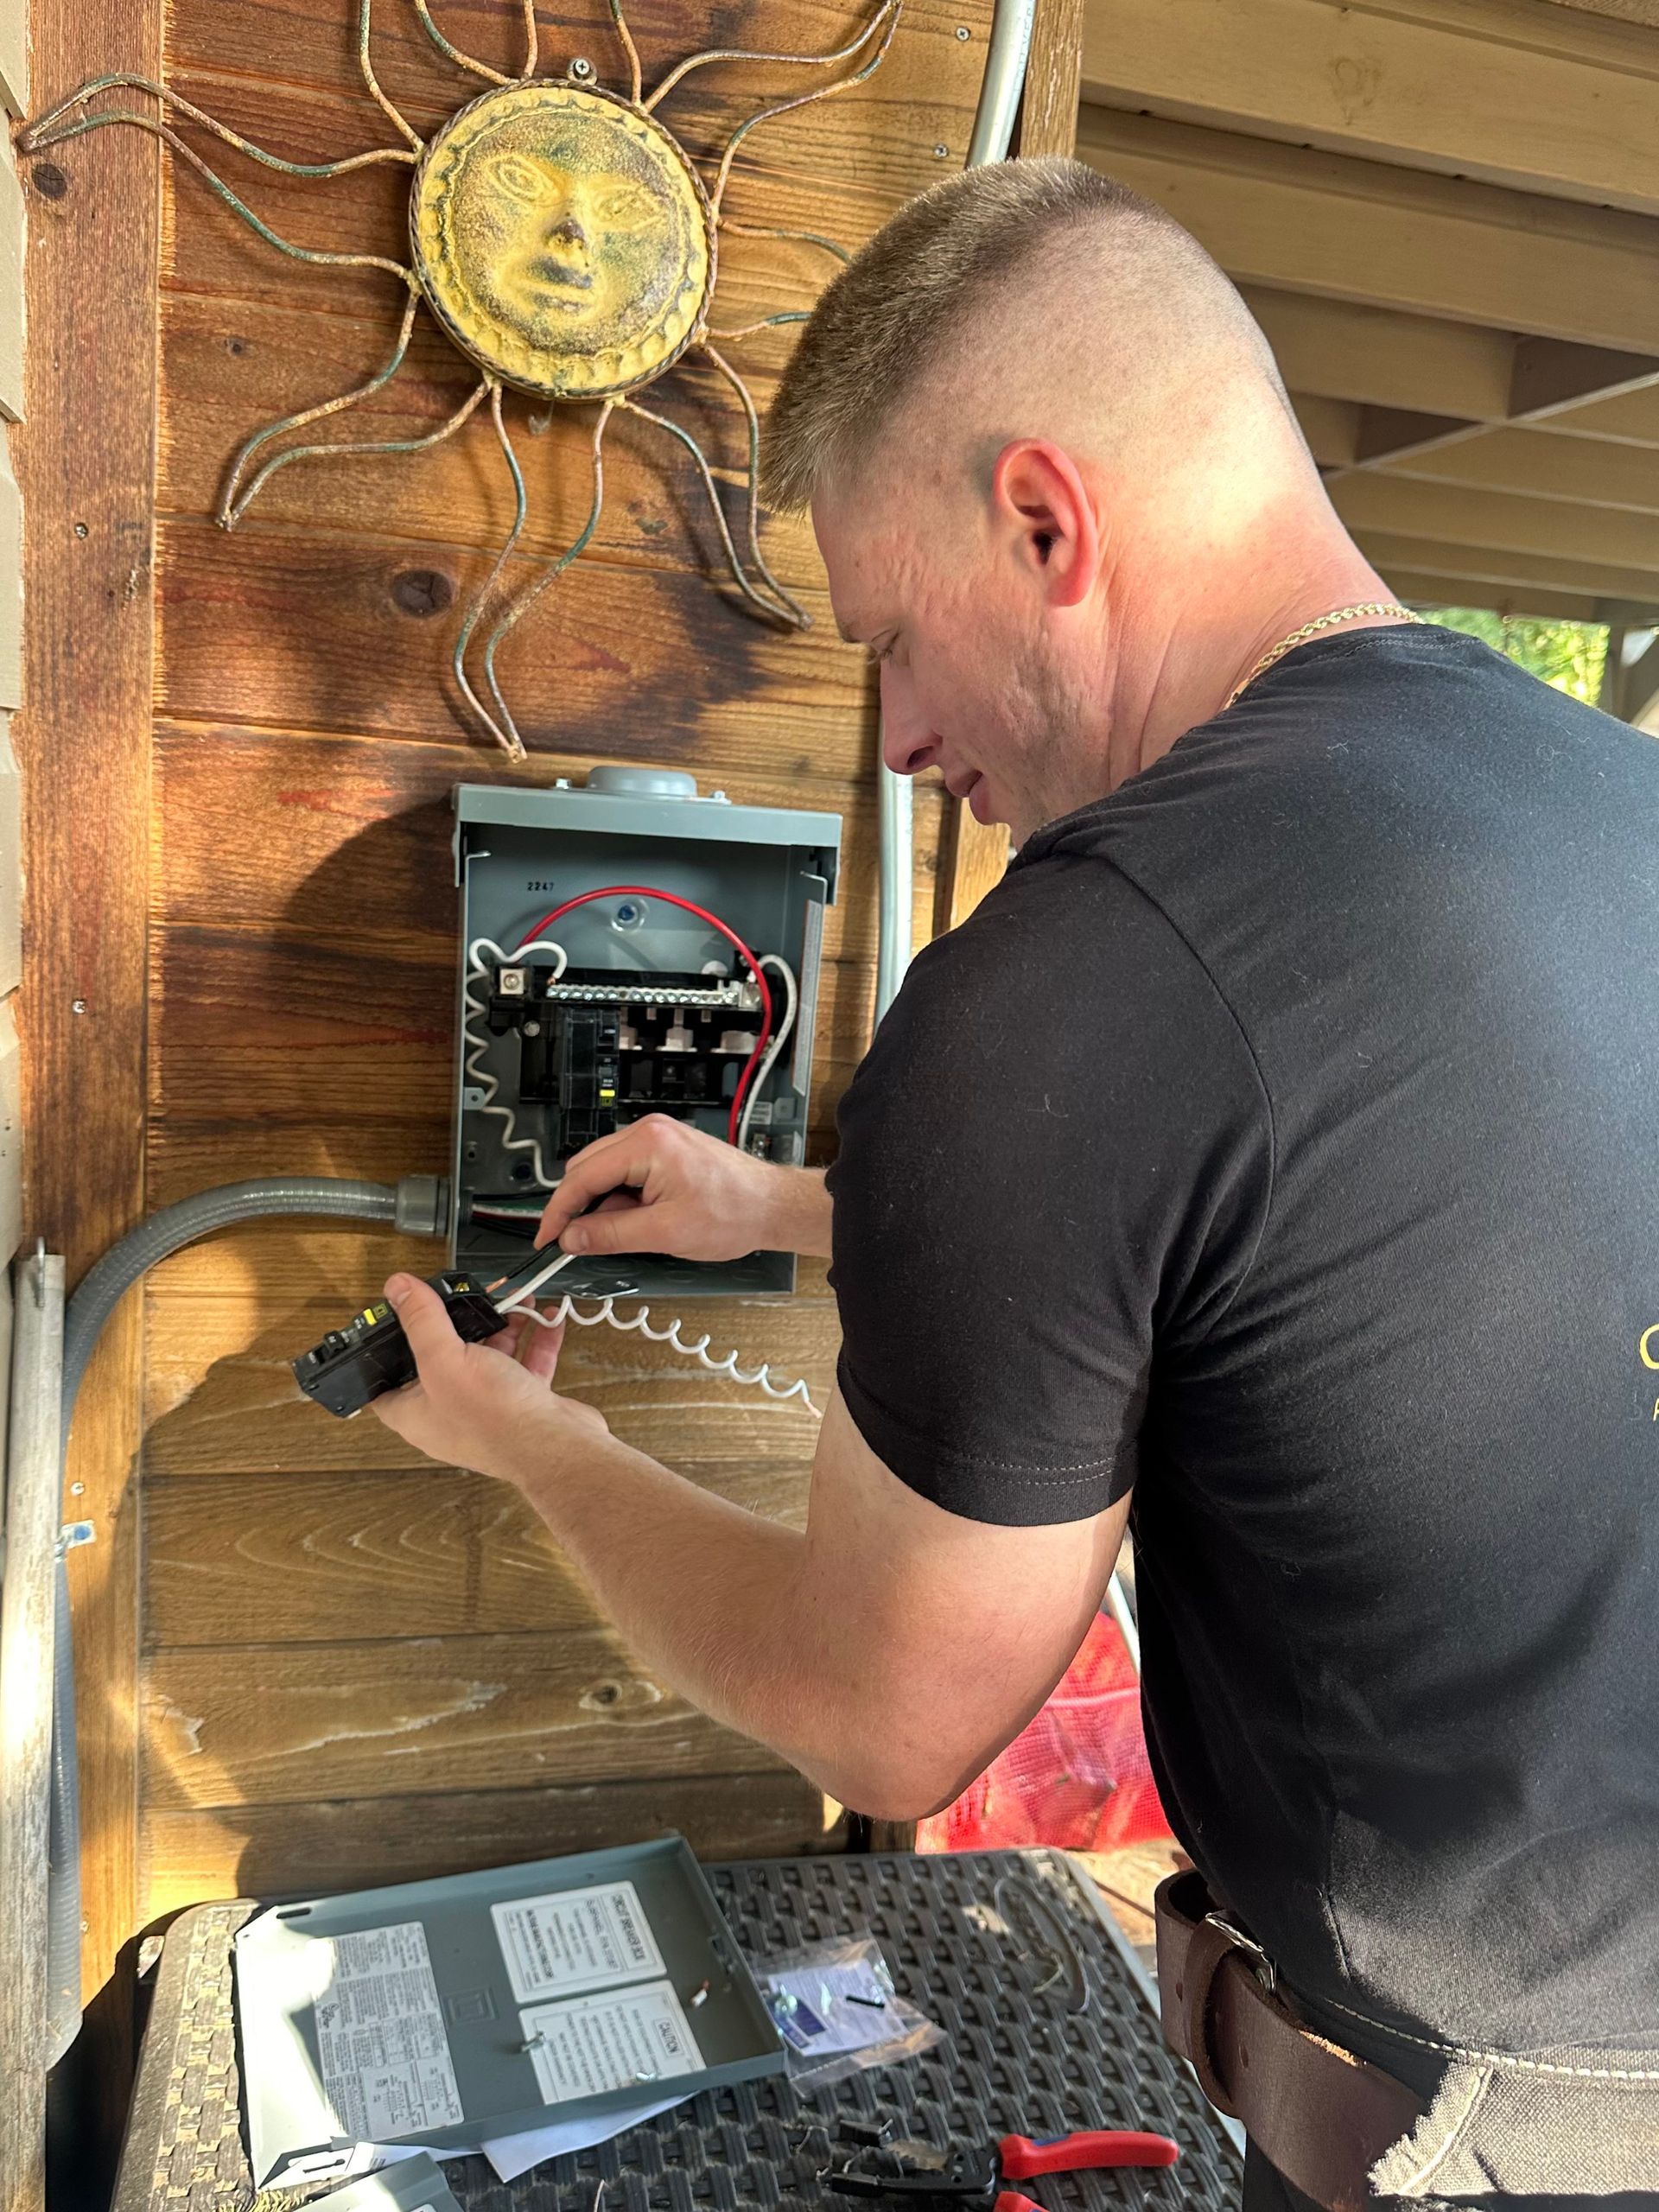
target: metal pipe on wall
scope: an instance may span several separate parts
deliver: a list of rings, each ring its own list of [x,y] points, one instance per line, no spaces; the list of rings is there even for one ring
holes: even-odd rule
[[[3,1592],[0,1596],[0,1928],[4,1928],[5,1971],[0,1977],[0,2049],[6,2055],[0,2083],[0,2201],[9,2206],[36,2205],[42,2200],[48,2001],[48,1855],[58,1580],[60,1574],[61,1368],[65,1275],[63,1258],[41,1252],[16,1267],[5,1522],[6,1548]],[[77,1940],[74,1998],[79,2002]]]
[[[910,962],[913,936],[913,795],[911,779],[895,775],[885,764],[882,728],[878,719],[879,919],[875,1016],[878,1024],[897,994]],[[1024,88],[1033,27],[1035,0],[996,0],[981,93],[964,166],[971,167],[1006,158]]]
[[[996,0],[988,59],[966,162],[969,167],[1006,159],[1023,92],[1034,22],[1035,0]]]
[[[448,1228],[448,1185],[437,1176],[405,1176],[397,1185],[311,1177],[264,1179],[217,1186],[177,1202],[146,1220],[102,1255],[79,1285],[65,1319],[61,1308],[61,1261],[58,1262],[60,1306],[52,1379],[57,1411],[54,1499],[54,1545],[60,1507],[61,1462],[82,1378],[103,1328],[124,1295],[153,1266],[203,1236],[241,1222],[296,1215],[372,1221],[406,1234],[442,1236]],[[59,1545],[54,1610],[57,1636],[44,1642],[53,1676],[48,1835],[42,1841],[47,1942],[44,2063],[49,2069],[66,2055],[80,2031],[80,1897],[79,1776],[72,1616],[66,1573]],[[21,1334],[13,1365],[13,1424],[25,1417],[20,1392],[31,1379],[21,1365]],[[0,2206],[10,2202],[0,2189]]]

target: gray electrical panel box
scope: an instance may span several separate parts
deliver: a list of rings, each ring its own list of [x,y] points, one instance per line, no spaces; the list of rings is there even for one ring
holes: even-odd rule
[[[452,1252],[454,1264],[486,1270],[521,1260],[547,1195],[569,1159],[591,1141],[651,1113],[665,1114],[785,1165],[803,1160],[824,906],[834,899],[842,825],[837,815],[735,805],[677,771],[599,766],[582,787],[459,786],[455,797],[461,939]],[[575,1261],[560,1274],[558,1289],[580,1296],[779,1293],[794,1288],[794,1255],[760,1253],[715,1264],[647,1255]]]

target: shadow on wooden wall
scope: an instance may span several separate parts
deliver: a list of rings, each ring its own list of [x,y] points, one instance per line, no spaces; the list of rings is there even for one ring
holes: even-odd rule
[[[799,521],[772,526],[768,556],[816,618],[802,639],[757,625],[723,584],[705,499],[683,451],[637,420],[613,427],[605,517],[591,550],[507,644],[501,664],[532,753],[515,769],[467,727],[447,663],[456,622],[511,521],[510,486],[486,420],[426,454],[287,468],[230,537],[211,521],[226,457],[259,424],[365,379],[389,355],[399,297],[383,271],[299,266],[265,250],[179,165],[161,168],[161,222],[148,221],[151,144],[111,130],[60,152],[65,187],[37,199],[32,469],[31,939],[54,988],[35,997],[31,1084],[33,1223],[84,1265],[143,1212],[221,1180],[279,1172],[390,1178],[443,1167],[454,1044],[449,791],[461,779],[547,781],[603,760],[673,761],[740,801],[831,809],[846,817],[843,884],[827,938],[811,1146],[826,1156],[836,1101],[868,1037],[874,939],[874,691],[863,655],[837,641],[810,533]],[[137,1925],[193,1898],[388,1878],[681,1826],[710,1852],[794,1850],[823,1839],[825,1808],[800,1777],[683,1706],[633,1662],[515,1497],[474,1476],[420,1465],[372,1421],[341,1428],[294,1397],[286,1361],[398,1264],[431,1266],[435,1248],[292,1222],[229,1232],[159,1268],[99,1357],[78,1427],[74,1470],[106,1541],[76,1566],[90,1853],[88,1988]],[[137,0],[40,9],[37,101],[103,69],[146,69],[259,143],[313,162],[388,140],[359,79],[346,0]],[[964,155],[989,31],[989,1],[909,0],[893,48],[870,83],[746,139],[727,205],[741,223],[811,230],[852,246]],[[810,1418],[689,1370],[665,1349],[608,1335],[573,1346],[567,1374],[629,1440],[756,1510],[799,1518],[814,1433]],[[403,256],[408,173],[375,168],[320,185],[241,167],[235,180],[279,232],[308,245]],[[868,10],[799,0],[694,10],[645,0],[631,10],[650,81],[706,42],[819,52],[842,43]],[[589,411],[509,404],[532,497],[519,575],[569,541],[586,512]],[[688,1318],[825,1391],[836,1346],[833,1305],[817,1273],[791,1304],[722,1300]],[[471,372],[429,324],[397,377],[338,425],[353,440],[422,437],[451,414]],[[736,235],[723,244],[716,321],[736,323],[810,302],[835,264],[810,245]],[[403,0],[381,0],[374,16],[381,81],[423,133],[478,89],[437,57]],[[693,77],[663,113],[700,160],[760,105],[801,88],[799,72],[742,65]],[[653,399],[705,440],[734,513],[743,420],[709,369],[686,366]],[[582,53],[611,83],[620,65],[602,7],[540,11],[548,67]],[[499,66],[519,17],[503,0],[453,0],[450,34]],[[794,334],[781,329],[732,345],[763,404]],[[918,794],[918,915],[931,915],[940,801]],[[59,551],[67,503],[92,517],[79,564]],[[91,1008],[79,1026],[63,1019],[57,978]],[[82,1161],[56,1149],[73,1116]]]

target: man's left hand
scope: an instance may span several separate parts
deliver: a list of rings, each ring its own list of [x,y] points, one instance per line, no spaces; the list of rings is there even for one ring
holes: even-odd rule
[[[374,1410],[393,1432],[439,1464],[463,1466],[520,1485],[573,1446],[608,1433],[602,1414],[552,1391],[564,1330],[547,1328],[525,1315],[510,1315],[504,1331],[480,1343],[465,1343],[457,1336],[439,1294],[416,1277],[397,1274],[386,1284],[386,1295],[397,1313],[417,1363],[417,1381],[374,1400]]]

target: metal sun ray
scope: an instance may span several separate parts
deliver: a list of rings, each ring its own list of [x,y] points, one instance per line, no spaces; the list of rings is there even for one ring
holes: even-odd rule
[[[761,619],[790,631],[809,627],[811,617],[769,568],[760,545],[758,478],[760,420],[747,383],[715,346],[808,319],[806,310],[785,310],[725,330],[709,326],[719,233],[806,244],[845,264],[847,250],[817,232],[741,224],[722,212],[737,150],[761,124],[865,82],[884,60],[899,24],[904,0],[882,0],[856,35],[840,48],[812,55],[731,48],[707,49],[681,60],[645,96],[639,54],[620,0],[606,3],[628,71],[626,96],[597,86],[589,64],[573,61],[562,78],[539,75],[540,41],[534,0],[516,0],[524,25],[524,68],[513,77],[461,50],[439,27],[429,0],[408,0],[431,45],[447,62],[488,87],[428,141],[421,137],[378,82],[373,59],[373,0],[357,0],[355,54],[365,89],[404,142],[319,162],[294,162],[262,148],[158,82],[121,72],[90,79],[17,133],[18,150],[32,156],[117,122],[158,137],[201,176],[220,202],[268,245],[302,264],[378,269],[397,277],[408,291],[397,337],[387,363],[363,384],[264,425],[248,437],[230,461],[215,517],[225,529],[235,529],[275,474],[296,461],[398,455],[429,450],[459,433],[487,398],[493,435],[513,491],[513,519],[488,572],[463,613],[451,659],[458,694],[480,728],[515,760],[526,750],[495,667],[500,644],[594,540],[603,512],[605,435],[617,410],[649,423],[690,454],[718,536],[726,572],[739,598]],[[613,387],[592,381],[574,390],[510,372],[518,359],[534,359],[499,300],[491,316],[441,258],[455,249],[434,201],[433,166],[467,128],[508,141],[497,165],[518,163],[525,192],[537,187],[535,148],[526,158],[522,118],[543,101],[580,111],[569,127],[624,130],[662,167],[664,200],[678,205],[683,226],[699,217],[705,238],[683,245],[683,294],[697,290],[695,322],[678,331],[671,314],[643,343],[594,357],[619,363]],[[303,245],[279,235],[188,143],[175,124],[202,129],[233,151],[289,177],[318,181],[390,162],[415,171],[410,228],[415,263]],[[505,602],[481,649],[482,693],[468,671],[473,645],[518,554],[529,514],[529,492],[504,410],[505,392],[515,386],[561,404],[589,397],[599,404],[591,441],[592,495],[587,519],[569,545]],[[409,440],[294,443],[252,464],[271,442],[347,411],[390,385],[404,365],[421,305],[482,372],[461,404],[433,432]],[[857,60],[859,65],[830,82],[760,110],[730,132],[709,188],[655,113],[660,104],[696,69],[742,61],[823,69]],[[728,520],[709,456],[690,430],[638,399],[638,392],[681,360],[702,359],[735,394],[747,433],[741,549]],[[90,105],[109,92],[141,93],[157,111]],[[626,177],[613,177],[613,197],[626,196]],[[578,296],[570,312],[588,311]]]

